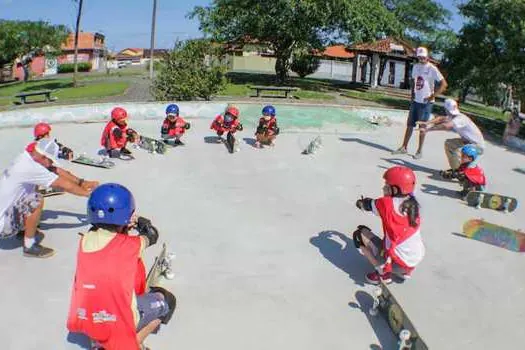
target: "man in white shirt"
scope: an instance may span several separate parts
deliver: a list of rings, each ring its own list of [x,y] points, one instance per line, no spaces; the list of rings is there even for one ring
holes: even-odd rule
[[[44,234],[36,231],[44,205],[43,197],[37,190],[37,186],[47,187],[55,187],[76,195],[87,197],[93,188],[97,186],[99,182],[82,180],[67,171],[58,167],[58,157],[59,147],[52,139],[43,139],[27,146],[25,151],[17,157],[3,173],[0,177],[0,238],[7,238],[23,234],[23,252],[24,256],[44,258],[54,255],[54,250],[41,245]]]
[[[478,149],[478,153],[482,154],[485,147],[485,141],[482,133],[475,123],[465,115],[461,113],[455,100],[451,99],[446,99],[444,105],[447,115],[435,118],[432,121],[420,123],[421,133],[425,134],[430,131],[445,130],[451,130],[459,134],[460,138],[447,139],[445,142],[445,150],[448,160],[451,169],[458,169],[461,164],[461,151],[462,147],[468,144],[472,144]]]
[[[418,63],[414,65],[412,72],[411,87],[411,102],[409,114],[407,122],[407,126],[402,146],[392,154],[406,154],[408,145],[414,128],[418,122],[425,122],[429,120],[432,113],[432,110],[436,95],[443,93],[446,89],[448,85],[442,74],[436,66],[429,62],[428,51],[425,47],[418,47],[416,51],[416,55],[418,59]],[[418,149],[414,156],[415,159],[420,159],[422,156],[422,151],[425,137],[425,133],[420,133]],[[439,85],[437,90],[434,89],[437,81]]]

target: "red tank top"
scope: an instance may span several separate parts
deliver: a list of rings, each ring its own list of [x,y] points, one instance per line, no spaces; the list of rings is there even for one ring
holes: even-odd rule
[[[82,240],[80,243],[77,256],[77,266],[67,324],[68,331],[82,333],[101,343],[106,350],[139,349],[139,345],[136,337],[136,326],[131,307],[133,290],[145,289],[145,269],[140,256],[141,241],[140,237],[117,234],[104,248],[98,251],[86,253],[82,252]]]
[[[409,220],[408,216],[398,214],[394,208],[393,197],[386,196],[376,199],[374,202],[382,221],[383,231],[385,235],[387,235],[391,243],[390,250],[410,237],[419,230],[420,224],[420,217],[416,219],[417,226],[415,227],[410,226]]]

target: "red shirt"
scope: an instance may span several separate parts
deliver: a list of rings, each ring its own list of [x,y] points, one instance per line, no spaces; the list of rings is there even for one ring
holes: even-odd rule
[[[122,126],[117,124],[112,120],[107,123],[104,129],[101,138],[101,145],[107,150],[116,149],[120,149],[126,146],[127,142],[127,125]],[[120,129],[121,133],[121,137],[116,137],[114,130],[116,129]]]
[[[186,122],[182,117],[178,116],[177,116],[174,121],[170,121],[167,117],[164,121],[161,129],[167,129],[168,131],[168,135],[171,136],[179,135],[184,134],[186,130],[185,128]]]
[[[217,131],[222,132],[226,132],[235,133],[240,123],[238,119],[236,118],[232,118],[233,120],[229,123],[226,122],[224,116],[222,115],[217,115],[212,124],[210,128]]]

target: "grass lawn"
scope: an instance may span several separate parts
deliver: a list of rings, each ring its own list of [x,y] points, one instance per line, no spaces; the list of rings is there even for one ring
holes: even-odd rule
[[[81,82],[79,87],[73,89],[72,78],[63,78],[57,79],[40,80],[0,87],[0,106],[9,105],[18,99],[13,97],[20,92],[27,92],[51,89],[57,91],[51,95],[56,96],[60,101],[67,100],[99,98],[109,96],[119,95],[125,92],[129,85],[127,82],[114,82],[110,81],[106,82]],[[27,101],[37,101],[44,100],[43,96],[27,97]]]

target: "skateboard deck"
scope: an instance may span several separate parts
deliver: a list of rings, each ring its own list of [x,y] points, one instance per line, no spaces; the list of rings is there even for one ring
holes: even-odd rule
[[[229,153],[234,153],[235,149],[235,137],[230,133],[228,133],[226,137],[226,141],[225,144],[227,148]]]
[[[511,212],[515,210],[518,205],[518,201],[514,198],[500,195],[477,191],[470,191],[465,198],[469,206],[474,206],[478,208],[486,208],[500,211]]]
[[[386,319],[390,327],[394,333],[399,339],[398,345],[398,349],[403,350],[428,350],[426,343],[422,340],[414,326],[402,308],[386,285],[382,281],[374,292],[374,304],[369,313],[374,316],[381,312]]]
[[[115,166],[115,163],[105,158],[98,160],[91,158],[88,157],[84,155],[81,155],[71,161],[74,163],[76,163],[91,166],[109,169]]]
[[[165,143],[161,140],[159,140],[141,135],[137,144],[139,147],[151,153],[165,154],[167,150],[167,147]]]
[[[480,219],[473,219],[464,223],[463,228],[463,236],[465,237],[483,242],[509,250],[517,252],[525,252],[525,233],[518,230],[513,230],[505,227],[490,223]]]
[[[66,192],[60,189],[56,188],[42,188],[38,189],[38,192],[44,196],[42,197],[48,197],[65,194]]]
[[[159,254],[155,259],[153,264],[147,275],[146,284],[147,288],[159,285],[160,279],[162,277],[169,279],[173,279],[173,273],[171,263],[175,256],[171,253],[168,253],[166,244],[164,243],[162,246],[161,252]]]
[[[321,136],[318,136],[311,140],[307,146],[302,152],[302,154],[308,155],[309,154],[314,154],[322,145],[322,141]]]

